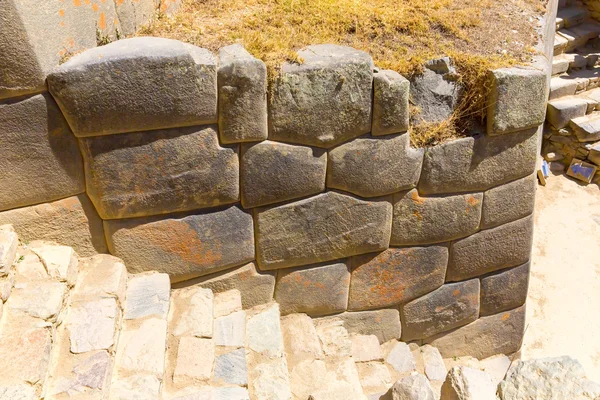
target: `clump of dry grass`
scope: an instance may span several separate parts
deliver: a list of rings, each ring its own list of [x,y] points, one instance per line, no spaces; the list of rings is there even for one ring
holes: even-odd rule
[[[426,60],[446,55],[453,58],[465,89],[463,98],[455,115],[439,127],[415,127],[415,142],[424,145],[433,143],[441,137],[465,133],[467,117],[481,117],[485,108],[485,74],[487,70],[525,61],[531,56],[531,47],[538,38],[528,17],[539,13],[545,0],[512,0],[508,6],[496,0],[184,0],[180,10],[174,17],[159,16],[137,34],[173,38],[215,51],[227,44],[240,43],[252,54],[266,63],[272,77],[283,61],[299,61],[296,51],[310,44],[332,43],[350,46],[368,52],[380,68],[395,70],[406,76],[418,73]],[[521,33],[516,41],[514,31]]]

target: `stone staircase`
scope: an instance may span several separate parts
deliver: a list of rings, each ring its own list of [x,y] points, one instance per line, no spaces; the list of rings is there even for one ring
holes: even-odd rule
[[[437,348],[404,343],[393,340],[381,343],[377,336],[349,332],[340,318],[331,316],[313,319],[305,314],[292,314],[281,317],[278,303],[270,303],[243,309],[240,292],[235,289],[214,294],[210,289],[194,286],[172,289],[167,274],[151,272],[130,275],[120,259],[104,254],[79,259],[72,248],[42,241],[21,244],[11,225],[0,226],[0,369],[0,400],[31,399],[116,399],[243,400],[311,399],[316,400],[390,399],[391,387],[400,378],[408,379],[406,387],[425,387],[438,400],[448,370],[454,365],[466,365],[488,371],[497,384],[502,380],[510,364],[508,357],[500,356],[481,361],[469,357],[443,360]]]
[[[555,38],[549,101],[547,113],[547,122],[544,135],[545,141],[542,153],[547,161],[560,161],[568,166],[574,158],[600,166],[600,23],[590,18],[590,13],[583,3],[576,1],[567,1],[560,5],[556,21],[557,34]]]

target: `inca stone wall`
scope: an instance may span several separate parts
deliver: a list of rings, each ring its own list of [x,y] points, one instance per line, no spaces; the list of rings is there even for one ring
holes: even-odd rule
[[[532,67],[491,71],[487,131],[425,149],[409,147],[409,81],[395,72],[376,69],[368,53],[336,45],[315,45],[299,51],[304,64],[285,64],[268,91],[265,65],[238,45],[225,47],[217,55],[191,45],[161,38],[133,38],[90,49],[53,69],[47,76],[47,90],[25,94],[13,84],[2,92],[10,97],[0,102],[0,171],[0,224],[12,223],[24,241],[35,236],[74,246],[82,256],[108,251],[123,260],[130,272],[156,271],[168,273],[175,287],[198,283],[217,292],[237,288],[245,308],[276,299],[283,314],[301,312],[325,319],[337,314],[353,332],[376,335],[382,342],[391,338],[435,344],[445,356],[473,354],[479,357],[517,351],[523,332],[532,232],[536,160],[540,127],[545,117],[546,72]]]

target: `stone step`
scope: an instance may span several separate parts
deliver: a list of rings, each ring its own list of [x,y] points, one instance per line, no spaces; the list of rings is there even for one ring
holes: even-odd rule
[[[569,125],[573,131],[574,134],[580,142],[594,142],[600,140],[600,112],[595,112],[588,115],[575,118],[571,119]]]
[[[587,157],[589,161],[598,166],[600,166],[600,141],[595,143],[594,143],[590,146],[588,155]]]
[[[579,24],[589,17],[589,12],[587,8],[582,6],[572,6],[559,9],[557,13],[557,23],[559,19],[562,25],[567,28],[573,27]]]
[[[555,129],[560,129],[566,127],[571,119],[585,116],[593,101],[587,98],[578,96],[566,96],[548,102],[547,114],[546,119]]]
[[[557,46],[557,39],[558,37],[559,48],[562,50],[561,53],[568,52],[572,52],[579,48],[584,47],[587,43],[589,39],[586,34],[582,34],[578,31],[575,31],[575,27],[571,29],[564,28],[557,31],[555,41],[555,49]]]
[[[563,36],[559,34],[556,34],[554,40],[554,48],[553,53],[555,56],[564,53],[569,43],[569,40]]]

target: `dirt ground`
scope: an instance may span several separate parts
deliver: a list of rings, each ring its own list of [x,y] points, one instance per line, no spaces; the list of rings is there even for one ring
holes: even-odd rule
[[[600,188],[596,183],[584,186],[562,175],[550,176],[546,187],[538,186],[535,214],[535,227],[530,284],[527,305],[527,325],[522,351],[522,359],[569,355],[579,360],[583,365],[590,379],[600,382]]]

